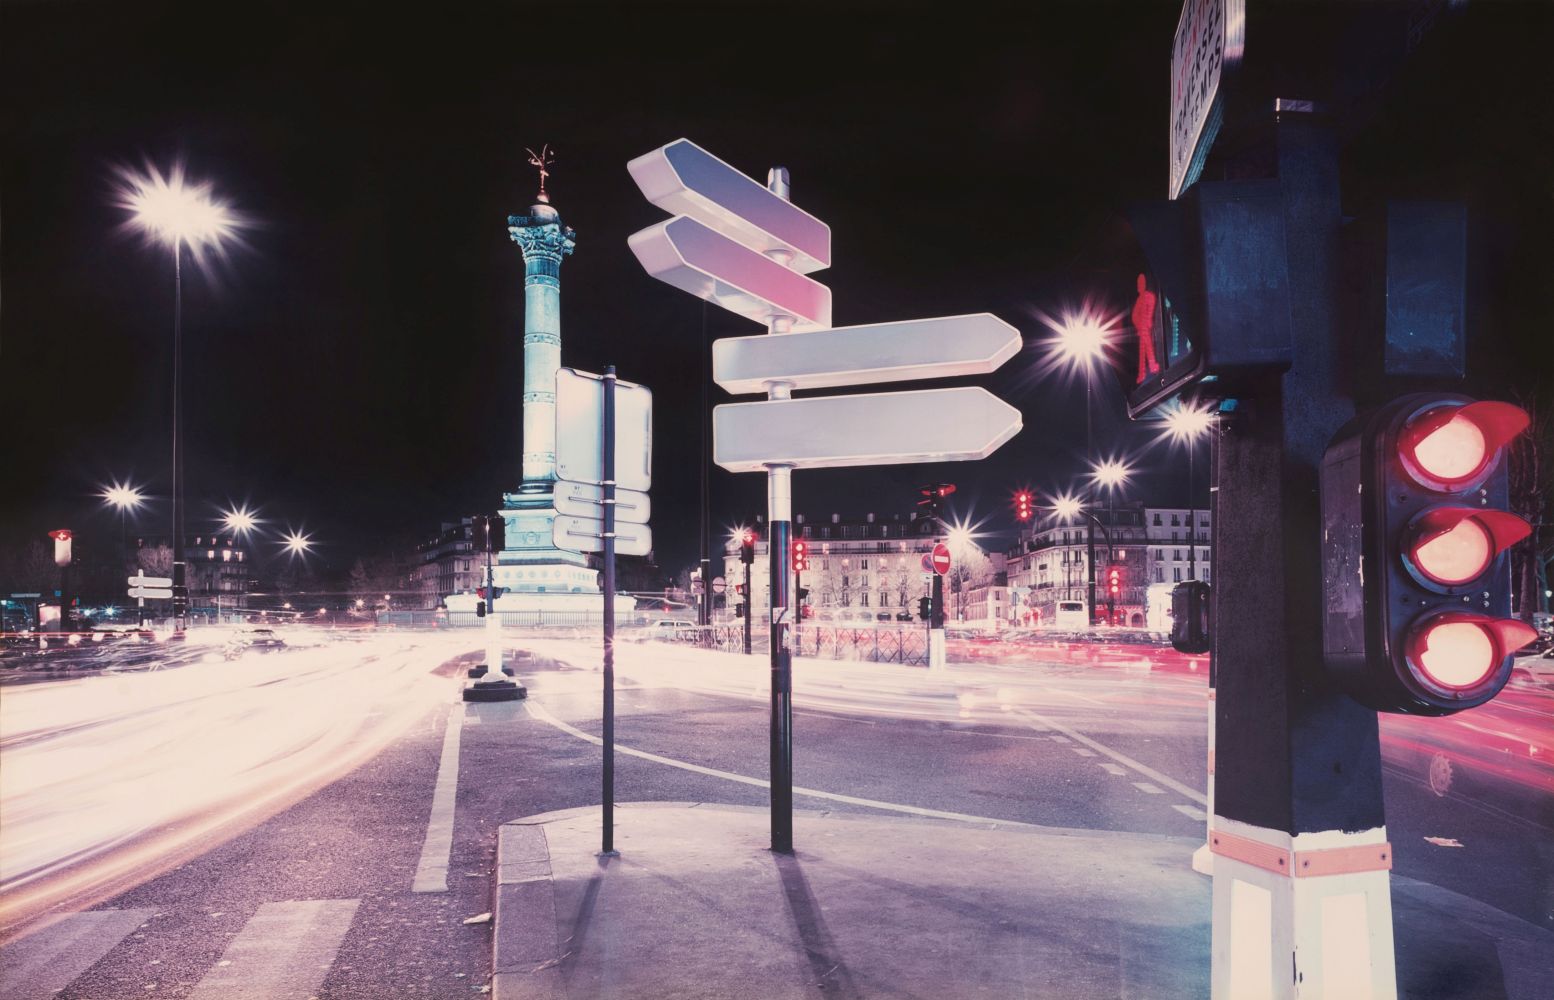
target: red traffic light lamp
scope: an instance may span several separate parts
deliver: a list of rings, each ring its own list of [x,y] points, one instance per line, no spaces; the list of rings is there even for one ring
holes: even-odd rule
[[[753,564],[755,551],[756,533],[751,529],[744,529],[740,535],[741,551],[741,562],[747,565]]]
[[[1021,490],[1014,495],[1014,510],[1017,520],[1021,522],[1029,521],[1033,515],[1033,497],[1029,491]]]
[[[809,568],[807,560],[808,550],[807,542],[802,538],[792,540],[792,553],[793,571],[802,572]]]
[[[1108,570],[1107,579],[1107,592],[1112,598],[1116,598],[1120,596],[1122,587],[1122,573],[1119,567],[1113,566]]]
[[[1505,446],[1529,425],[1527,412],[1505,402],[1478,402],[1449,392],[1406,395],[1348,424],[1329,445],[1322,463],[1324,659],[1330,675],[1349,696],[1378,711],[1444,716],[1493,699],[1509,679],[1514,652],[1537,637],[1533,627],[1510,618],[1510,571],[1506,551],[1530,533],[1530,525],[1509,511]]]

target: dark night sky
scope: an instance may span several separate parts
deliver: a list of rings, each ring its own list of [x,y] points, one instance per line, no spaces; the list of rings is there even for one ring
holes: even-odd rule
[[[1035,312],[1077,302],[1119,207],[1165,191],[1168,50],[1179,3],[1025,5],[1019,14],[966,14],[960,5],[507,5],[504,12],[364,5],[227,6],[101,3],[9,3],[4,7],[3,311],[0,315],[0,421],[7,446],[0,502],[0,545],[67,523],[87,531],[114,526],[91,494],[115,476],[167,493],[171,280],[169,256],[116,232],[111,166],[183,158],[256,224],[223,268],[184,287],[189,530],[227,500],[255,502],[274,523],[307,525],[337,565],[381,538],[423,533],[441,518],[487,508],[518,480],[523,261],[505,233],[505,215],[524,211],[536,187],[523,147],[548,142],[559,151],[551,192],[579,247],[562,269],[564,364],[599,372],[607,364],[656,391],[654,522],[660,564],[670,572],[695,556],[701,303],[643,275],[625,238],[665,216],[642,199],[624,168],[629,158],[685,135],[758,179],[776,162],[791,168],[795,201],[833,227],[834,267],[814,276],[833,287],[837,325],[990,310],[1022,329],[1027,352],[981,382],[1025,411],[1025,430],[985,464],[800,473],[795,509],[810,513],[910,510],[916,483],[947,477],[1000,530],[1012,488],[1072,485],[1085,445],[1082,385],[1030,377],[1043,331]],[[1429,111],[1460,132],[1447,141],[1425,112],[1389,111],[1387,138],[1351,142],[1357,189],[1410,174],[1415,140],[1435,135],[1429,170],[1447,195],[1486,199],[1495,258],[1530,276],[1546,272],[1550,121],[1535,82],[1550,35],[1546,9],[1494,4],[1462,18],[1460,52],[1436,38],[1401,82],[1439,101],[1457,72],[1481,97]],[[764,510],[764,477],[713,472],[713,528]],[[1112,386],[1103,383],[1093,402],[1097,451],[1137,451],[1154,435],[1128,426]],[[1470,365],[1510,345],[1500,374],[1547,366],[1545,326],[1476,346]],[[1144,485],[1162,499],[1184,500],[1180,460],[1157,448],[1143,457]],[[711,337],[756,333],[758,327],[713,308],[705,311]],[[1289,58],[1278,39],[1250,39],[1248,55]],[[1544,200],[1521,213],[1507,201],[1524,189]],[[1502,294],[1497,316],[1524,308]]]

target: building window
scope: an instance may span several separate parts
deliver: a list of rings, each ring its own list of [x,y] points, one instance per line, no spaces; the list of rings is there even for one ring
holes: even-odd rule
[[[1173,527],[1181,525],[1180,518],[1178,514],[1174,513],[1171,516],[1171,524]]]
[[[1155,582],[1159,583],[1164,582],[1163,567],[1159,566],[1155,566]]]
[[[1173,567],[1173,582],[1182,582],[1181,567]]]
[[[861,560],[861,569],[867,570],[869,567],[867,558],[866,559]]]
[[[1162,521],[1161,514],[1157,512],[1153,514],[1153,526],[1162,526]]]

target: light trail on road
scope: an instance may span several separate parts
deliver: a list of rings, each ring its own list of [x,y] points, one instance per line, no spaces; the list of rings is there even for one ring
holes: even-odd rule
[[[450,696],[450,684],[430,671],[470,644],[468,637],[400,634],[228,661],[216,654],[180,669],[101,676],[8,688],[0,705],[0,817],[0,925],[8,927],[55,902],[120,881],[189,849],[207,850],[223,829],[268,815],[369,758]]]

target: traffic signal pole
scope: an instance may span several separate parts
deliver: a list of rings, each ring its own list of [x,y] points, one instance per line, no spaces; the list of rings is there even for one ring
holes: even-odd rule
[[[1345,368],[1339,314],[1339,234],[1341,215],[1336,137],[1320,124],[1285,115],[1272,137],[1283,195],[1294,361],[1287,374],[1267,376],[1224,423],[1215,464],[1216,581],[1212,590],[1215,691],[1215,793],[1209,846],[1213,856],[1212,996],[1217,1000],[1255,995],[1279,998],[1362,994],[1380,1000],[1396,997],[1389,880],[1392,856],[1384,825],[1377,715],[1335,689],[1323,671],[1319,475],[1324,447],[1354,411],[1340,374]],[[1204,265],[1224,270],[1241,262],[1220,258]]]

